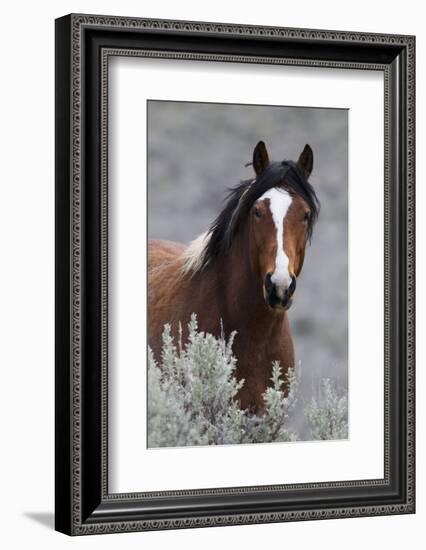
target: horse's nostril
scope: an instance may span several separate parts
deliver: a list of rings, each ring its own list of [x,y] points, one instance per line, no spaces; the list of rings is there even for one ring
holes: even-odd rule
[[[264,282],[265,286],[265,290],[269,293],[272,291],[273,287],[272,279],[272,275],[271,273],[267,273],[265,277],[265,281]]]
[[[294,292],[296,288],[296,277],[293,275],[291,275],[291,282],[288,288],[288,293],[291,297]]]

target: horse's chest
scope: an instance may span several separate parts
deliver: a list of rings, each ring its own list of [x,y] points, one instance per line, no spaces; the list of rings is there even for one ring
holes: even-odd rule
[[[273,361],[280,361],[281,365],[286,367],[291,365],[293,361],[293,344],[290,336],[284,333],[280,333],[271,338],[260,333],[255,335],[244,337],[244,335],[240,338],[237,336],[235,340],[234,350],[239,363],[249,364],[253,366],[271,365]]]

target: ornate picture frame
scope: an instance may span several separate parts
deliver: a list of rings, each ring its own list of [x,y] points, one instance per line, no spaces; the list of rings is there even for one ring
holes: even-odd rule
[[[56,20],[56,357],[55,378],[56,530],[71,535],[79,535],[164,529],[415,513],[415,374],[414,370],[415,290],[414,271],[415,249],[415,37],[407,36],[225,24],[72,14]],[[157,59],[215,61],[381,71],[384,77],[384,383],[384,477],[377,479],[165,491],[110,493],[108,487],[108,92],[108,62],[111,56],[137,56]]]

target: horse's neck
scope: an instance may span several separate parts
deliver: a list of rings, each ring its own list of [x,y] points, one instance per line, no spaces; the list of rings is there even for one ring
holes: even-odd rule
[[[265,304],[262,285],[252,270],[247,252],[237,241],[226,255],[218,259],[207,268],[205,275],[198,278],[199,294],[206,297],[205,308],[211,308],[214,302],[219,303],[218,312],[224,324],[225,329],[230,331],[237,330],[240,334],[244,333],[252,339],[253,343],[258,339],[264,341],[269,338],[280,335],[286,323],[286,313],[277,314],[269,309]]]

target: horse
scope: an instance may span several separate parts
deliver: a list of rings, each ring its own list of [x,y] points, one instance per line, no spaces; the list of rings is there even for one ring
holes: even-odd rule
[[[320,206],[315,190],[308,181],[313,168],[313,151],[306,144],[297,161],[271,162],[264,142],[260,140],[254,148],[252,164],[256,176],[229,189],[223,209],[207,230],[187,246],[173,241],[150,240],[148,244],[148,343],[157,360],[161,359],[162,336],[165,323],[170,324],[173,336],[177,339],[179,323],[182,327],[184,341],[188,334],[185,329],[192,313],[196,313],[199,330],[218,337],[236,332],[233,349],[237,361],[235,375],[238,380],[244,379],[244,383],[236,397],[242,409],[258,412],[264,409],[263,394],[271,382],[272,362],[279,361],[284,376],[294,365],[294,346],[287,313],[294,298],[296,283],[304,262],[306,244],[311,240],[313,227],[318,215]]]

